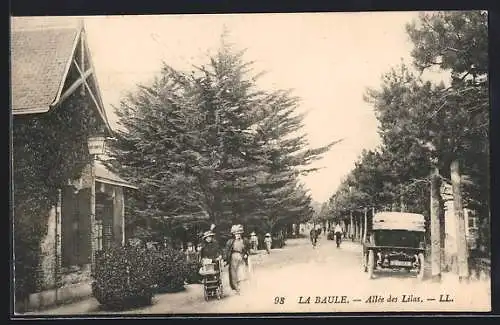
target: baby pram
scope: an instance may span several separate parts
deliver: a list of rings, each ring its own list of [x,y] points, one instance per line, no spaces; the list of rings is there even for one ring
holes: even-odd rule
[[[222,271],[223,268],[222,259],[211,260],[213,259],[202,259],[202,266],[199,273],[202,277],[202,281],[204,292],[204,297],[206,301],[213,297],[220,299],[223,297]]]

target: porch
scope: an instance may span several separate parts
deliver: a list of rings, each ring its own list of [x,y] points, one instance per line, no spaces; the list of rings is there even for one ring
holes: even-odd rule
[[[125,244],[124,217],[124,187],[135,188],[97,162],[95,166],[95,176],[92,181],[92,168],[88,165],[80,179],[69,181],[60,191],[60,204],[52,209],[49,218],[48,233],[42,245],[43,260],[40,268],[43,273],[39,292],[31,294],[25,304],[25,310],[38,310],[88,297],[92,294],[91,287],[92,254],[104,249]],[[92,204],[95,204],[95,218],[92,218]]]

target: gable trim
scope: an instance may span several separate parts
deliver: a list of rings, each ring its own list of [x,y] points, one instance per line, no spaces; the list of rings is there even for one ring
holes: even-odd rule
[[[82,33],[83,43],[85,50],[85,54],[84,54],[88,61],[89,67],[93,72],[91,76],[96,92],[95,96],[99,105],[98,109],[107,129],[111,131],[112,129],[109,123],[103,101],[102,102],[101,92],[95,71],[96,71],[94,66],[92,56],[88,44],[86,36],[86,32],[83,24],[81,31]]]
[[[129,183],[106,179],[106,178],[96,176],[96,181],[102,183],[111,185],[116,186],[129,188],[137,190],[138,188],[138,187]]]
[[[72,47],[71,54],[68,59],[63,76],[63,78],[61,79],[58,91],[56,97],[49,107],[49,109],[55,106],[57,106],[61,98],[62,91],[64,87],[69,72],[75,55],[76,48],[81,37],[81,29],[79,28]]]

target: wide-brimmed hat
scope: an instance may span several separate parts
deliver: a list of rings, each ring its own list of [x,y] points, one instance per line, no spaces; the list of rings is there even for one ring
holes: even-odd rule
[[[241,234],[245,231],[243,231],[243,226],[241,225],[233,225],[231,228],[231,233],[234,234]]]
[[[211,231],[205,231],[203,234],[202,239],[204,239],[208,237],[210,237],[216,235]]]
[[[254,232],[252,232],[251,235],[254,236],[257,234]]]
[[[266,237],[271,237],[270,233],[266,233],[265,236]]]

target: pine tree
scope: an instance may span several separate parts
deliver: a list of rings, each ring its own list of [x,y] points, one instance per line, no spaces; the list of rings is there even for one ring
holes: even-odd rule
[[[112,159],[109,164],[119,169],[120,173],[140,186],[131,208],[139,218],[148,219],[206,210],[214,224],[227,226],[236,222],[246,224],[265,223],[280,228],[311,216],[311,198],[299,181],[299,175],[316,170],[308,167],[312,161],[320,158],[336,141],[322,148],[308,149],[306,135],[293,136],[301,130],[303,116],[296,114],[298,99],[283,91],[262,91],[255,85],[259,75],[252,75],[251,63],[243,60],[244,51],[235,51],[224,39],[222,46],[207,64],[196,68],[190,73],[176,71],[166,65],[161,74],[151,86],[142,86],[125,100],[117,111],[123,130],[119,134],[111,152]]]
[[[347,209],[355,203],[356,196],[346,194],[346,185],[366,191],[374,201],[382,202],[390,199],[394,201],[399,197],[408,202],[412,202],[411,210],[430,215],[430,173],[436,164],[439,169],[439,178],[451,180],[450,166],[464,173],[458,176],[454,174],[455,193],[464,196],[455,200],[455,206],[464,205],[479,212],[485,225],[489,223],[489,196],[488,153],[489,149],[488,126],[489,111],[487,79],[488,64],[487,57],[487,16],[485,12],[471,11],[470,12],[423,13],[417,21],[407,25],[407,31],[414,44],[412,54],[416,68],[422,72],[431,68],[450,72],[451,82],[449,86],[427,82],[403,64],[387,73],[383,78],[380,89],[368,91],[366,99],[374,105],[380,125],[379,131],[383,144],[380,151],[380,157],[374,161],[363,155],[348,179],[333,197],[338,209]],[[485,238],[489,238],[489,230],[485,226],[482,233],[485,246]],[[437,191],[433,191],[433,206],[437,207],[436,196]],[[385,198],[376,197],[376,190],[384,193]],[[434,208],[433,215],[437,214]]]

